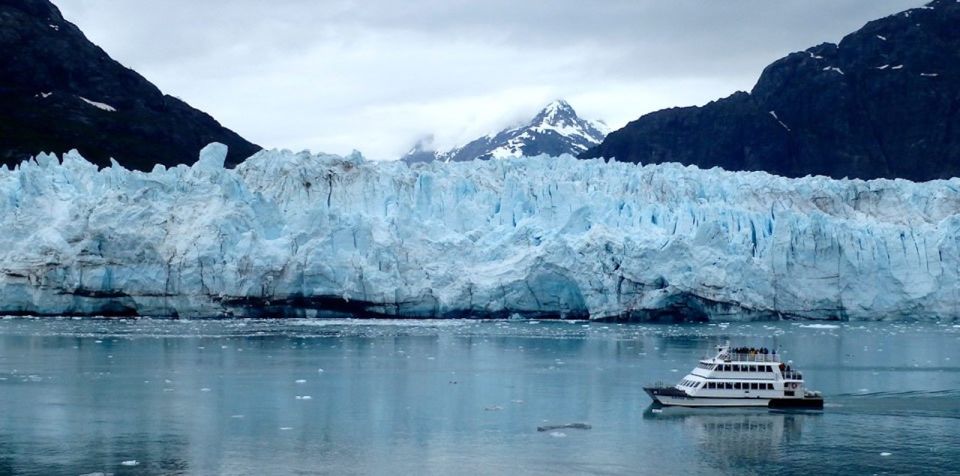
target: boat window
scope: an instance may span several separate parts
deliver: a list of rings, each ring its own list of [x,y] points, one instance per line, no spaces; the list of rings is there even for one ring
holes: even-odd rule
[[[734,385],[734,389],[741,389],[741,383],[739,382],[735,382]]]
[[[757,370],[757,366],[755,365],[750,365],[749,367],[749,371],[752,372],[756,372]]]
[[[723,367],[722,370],[725,371],[730,371],[731,367],[729,364],[725,364],[721,366]]]
[[[758,383],[751,383],[751,389],[754,390],[758,390],[759,388],[759,387]]]
[[[767,389],[769,390],[773,390],[774,388],[773,384],[769,383],[767,385]]]
[[[732,371],[737,372],[741,371],[740,370],[740,366],[736,364],[733,364],[732,367]]]
[[[725,383],[724,384],[724,388],[727,389],[732,389],[732,383],[728,382],[727,382]]]
[[[713,389],[717,388],[716,387],[716,383],[715,382],[711,382],[708,384],[708,388]]]

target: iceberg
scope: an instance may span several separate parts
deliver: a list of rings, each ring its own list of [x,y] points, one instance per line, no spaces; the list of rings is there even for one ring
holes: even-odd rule
[[[12,170],[0,168],[0,312],[13,315],[230,317],[319,317],[343,313],[386,318],[432,317],[615,319],[653,321],[773,319],[951,319],[960,316],[960,179],[919,183],[902,180],[836,180],[820,177],[788,179],[759,172],[731,172],[670,164],[646,165],[547,156],[491,161],[414,164],[367,161],[357,152],[346,157],[275,150],[258,152],[234,169],[224,169],[226,147],[215,143],[205,148],[195,166],[159,167],[148,173],[127,170],[118,164],[100,170],[73,151],[59,158],[44,153]]]

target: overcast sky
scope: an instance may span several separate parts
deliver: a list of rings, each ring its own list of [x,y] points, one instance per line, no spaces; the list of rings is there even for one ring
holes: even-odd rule
[[[495,0],[481,1],[417,0],[54,0],[66,17],[117,60],[139,72],[163,90],[213,115],[223,124],[262,146],[341,153],[357,149],[372,159],[392,159],[402,154],[418,139],[431,133],[442,150],[529,117],[553,98],[566,98],[583,117],[604,120],[615,129],[647,112],[673,106],[697,105],[752,87],[764,66],[785,54],[824,42],[836,42],[868,21],[925,3],[921,0]]]

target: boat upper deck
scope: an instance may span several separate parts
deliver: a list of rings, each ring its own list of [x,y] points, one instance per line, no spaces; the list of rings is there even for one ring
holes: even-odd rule
[[[739,348],[731,349],[724,345],[713,359],[714,362],[745,362],[749,363],[762,362],[777,363],[781,362],[780,357],[775,350],[771,350],[764,348]]]

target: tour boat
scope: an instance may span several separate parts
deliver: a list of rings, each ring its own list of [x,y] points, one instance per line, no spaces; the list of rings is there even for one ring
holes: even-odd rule
[[[731,348],[729,342],[718,347],[716,355],[712,358],[703,359],[690,373],[674,386],[659,385],[643,388],[657,404],[667,406],[710,407],[754,407],[823,409],[823,400],[820,393],[806,390],[802,374],[787,363],[782,362],[776,351],[763,348]]]

